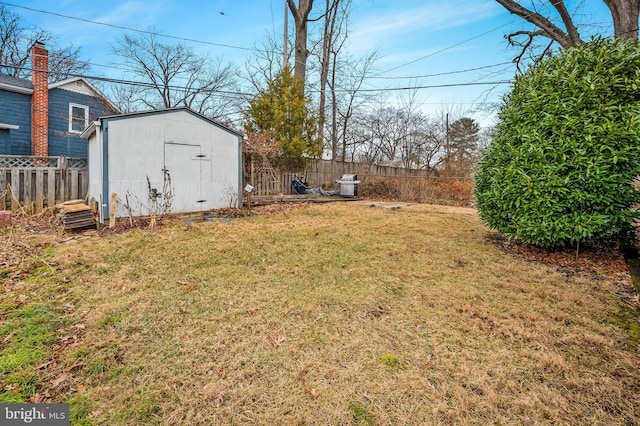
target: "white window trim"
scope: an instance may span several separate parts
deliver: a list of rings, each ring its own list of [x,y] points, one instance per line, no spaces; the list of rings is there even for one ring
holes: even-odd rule
[[[69,132],[76,134],[81,134],[84,129],[88,126],[89,120],[89,107],[85,105],[77,104],[73,103],[69,103]],[[84,116],[85,124],[83,130],[78,131],[73,129],[73,107],[77,108],[84,109]]]

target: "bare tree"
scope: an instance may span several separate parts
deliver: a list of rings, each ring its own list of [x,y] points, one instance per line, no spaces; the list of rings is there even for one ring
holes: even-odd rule
[[[332,71],[333,75],[328,83],[331,91],[332,113],[331,137],[332,141],[331,151],[333,160],[340,156],[342,162],[346,160],[349,145],[354,143],[349,132],[350,121],[355,116],[357,111],[369,103],[378,95],[374,93],[361,91],[362,86],[369,75],[377,58],[377,52],[373,52],[368,56],[360,59],[346,58],[340,64],[337,53],[333,55]],[[347,71],[339,74],[343,77],[339,80],[336,76],[338,68]]]
[[[320,57],[320,86],[319,109],[318,132],[318,138],[321,143],[324,143],[324,135],[326,116],[326,91],[329,75],[332,55],[337,55],[343,46],[347,36],[347,22],[351,6],[351,0],[325,0],[326,11],[324,17],[324,21],[322,43],[322,49]]]
[[[308,22],[309,15],[313,6],[313,0],[298,0],[298,4],[297,7],[294,0],[287,0],[287,3],[294,19],[296,29],[295,40],[295,54],[294,75],[301,80],[304,84],[306,80],[306,64],[309,53],[307,49],[308,26]]]
[[[246,73],[245,78],[251,86],[254,93],[258,93],[266,86],[268,82],[273,81],[282,70],[282,57],[278,52],[282,52],[282,48],[271,34],[267,33],[260,43],[254,46],[254,54],[245,60],[245,67]]]
[[[524,7],[515,0],[495,0],[504,7],[511,13],[516,15],[537,26],[540,30],[536,35],[542,35],[555,41],[565,48],[578,44],[582,42],[580,36],[571,16],[566,7],[563,0],[549,0],[549,2],[556,10],[560,16],[565,27],[563,29],[554,24],[549,18],[542,15],[532,7],[531,10]]]
[[[388,162],[394,162],[399,161],[398,157],[402,142],[407,133],[408,117],[399,109],[389,107],[385,107],[376,111],[372,122],[373,138],[372,142],[377,146],[381,155],[380,160],[384,160]]]
[[[121,57],[124,61],[121,65],[129,68],[128,77],[135,76],[138,84],[120,90],[117,97],[124,102],[123,109],[158,108],[167,108],[179,106],[186,106],[212,119],[219,119],[227,115],[232,107],[237,107],[238,97],[231,93],[236,86],[237,71],[232,64],[224,64],[221,59],[211,60],[207,57],[195,54],[193,50],[183,44],[165,44],[159,41],[157,37],[149,34],[134,36],[125,34],[118,39],[112,47],[113,53]]]
[[[37,41],[46,44],[49,51],[49,81],[53,82],[63,80],[72,76],[84,74],[90,70],[90,63],[86,60],[81,59],[80,49],[71,44],[64,46],[56,46],[56,39],[52,33],[36,26],[25,23],[22,17],[9,11],[5,6],[0,5],[0,73],[23,78],[30,76],[31,72],[28,66],[30,59],[30,48]]]
[[[442,149],[444,145],[444,139],[436,121],[418,109],[412,111],[404,107],[398,108],[387,106],[382,106],[372,111],[364,114],[360,113],[352,118],[350,127],[355,139],[360,138],[360,144],[352,147],[354,154],[351,155],[360,161],[372,164],[384,164],[401,165],[406,168],[433,170],[442,160]]]
[[[549,0],[545,3],[541,0],[532,1],[530,8],[522,6],[517,0],[495,0],[511,13],[516,15],[535,25],[538,30],[530,31],[520,31],[507,35],[510,44],[521,47],[521,52],[516,59],[517,63],[523,58],[525,53],[533,44],[534,38],[541,36],[545,37],[551,41],[544,50],[542,56],[549,50],[551,43],[556,42],[564,48],[574,46],[584,42],[579,33],[577,26],[571,13],[563,0]],[[640,0],[602,0],[609,9],[611,13],[614,29],[615,38],[638,39],[638,22],[640,14]],[[550,13],[544,14],[539,7],[545,4],[550,5],[555,13],[560,19],[561,23],[554,23]],[[525,36],[525,41],[517,41],[517,37]]]
[[[424,102],[420,100],[418,89],[408,91],[402,92],[399,98],[400,102],[400,108],[398,116],[401,120],[401,126],[404,132],[400,142],[400,148],[402,165],[406,168],[425,168],[429,169],[433,167],[433,162],[442,145],[442,141],[437,138],[437,127],[435,122],[429,117],[424,115],[421,109]],[[419,86],[418,82],[413,86]]]

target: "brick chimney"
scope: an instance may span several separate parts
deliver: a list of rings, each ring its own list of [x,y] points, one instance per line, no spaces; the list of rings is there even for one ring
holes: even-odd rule
[[[32,156],[48,156],[48,53],[43,43],[36,41],[32,47],[31,51],[32,71],[32,83],[34,87],[32,98]]]

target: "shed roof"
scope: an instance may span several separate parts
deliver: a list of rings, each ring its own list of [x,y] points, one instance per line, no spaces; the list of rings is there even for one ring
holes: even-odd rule
[[[100,117],[97,120],[101,122],[111,120],[116,120],[136,118],[136,117],[160,114],[165,114],[182,111],[189,113],[206,122],[222,129],[239,137],[243,137],[243,134],[228,127],[197,112],[187,107],[176,107],[172,108],[160,109],[155,110],[136,112],[132,112]],[[95,132],[96,122],[92,122],[80,136],[83,138],[87,139]]]

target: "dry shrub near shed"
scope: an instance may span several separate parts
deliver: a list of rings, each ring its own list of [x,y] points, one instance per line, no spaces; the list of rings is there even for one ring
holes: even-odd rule
[[[472,194],[473,182],[471,178],[450,178],[445,177],[441,178],[430,179],[430,181],[426,188],[426,192],[429,198],[448,200],[458,205],[470,205],[472,200]]]
[[[358,186],[358,196],[366,198],[389,198],[394,199],[400,197],[399,184],[399,178],[390,178],[372,177],[374,178],[364,179]]]
[[[366,198],[374,198],[393,199],[418,202],[431,202],[467,206],[471,204],[473,183],[471,178],[427,177],[372,177],[363,179],[358,188],[358,196]]]

